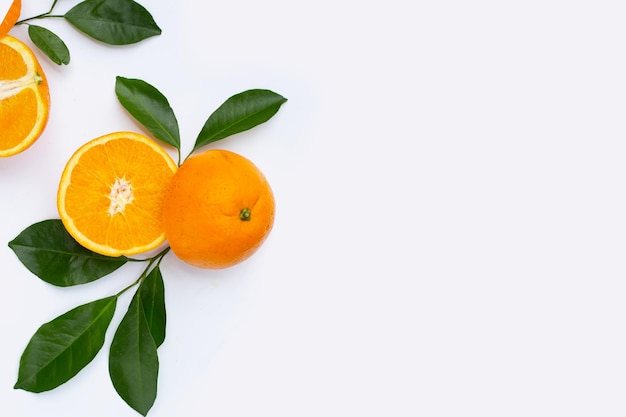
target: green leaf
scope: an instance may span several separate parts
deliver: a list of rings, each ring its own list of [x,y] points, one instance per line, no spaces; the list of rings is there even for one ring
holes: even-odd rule
[[[144,81],[136,79],[128,79],[117,75],[115,90],[119,101],[126,110],[139,122],[158,139],[178,149],[180,148],[180,138],[178,122],[172,109],[166,97],[151,85]]]
[[[269,120],[287,100],[280,95],[268,90],[255,89],[242,92],[229,98],[210,116],[199,134],[192,152],[203,146],[232,135],[252,128]]]
[[[139,289],[139,293],[147,322],[156,345],[158,347],[164,342],[166,333],[166,315],[164,289],[164,283],[160,269],[157,267],[150,272],[141,285]]]
[[[114,258],[101,255],[84,248],[71,237],[62,224],[61,220],[53,219],[33,224],[27,228],[8,244],[20,260],[30,271],[41,279],[53,285],[64,287],[88,283],[107,275],[119,268],[127,262],[129,258],[123,257]]]
[[[126,45],[136,43],[153,36],[161,34],[161,30],[157,25],[148,11],[141,5],[131,0],[86,0],[76,5],[64,15],[65,19],[80,31],[97,40],[112,45]]]
[[[61,38],[49,30],[43,27],[34,25],[29,25],[28,30],[29,37],[36,46],[49,57],[52,61],[58,65],[67,65],[70,61],[70,53],[66,45]]]
[[[139,290],[135,295],[115,334],[111,345],[109,357],[109,372],[111,380],[120,397],[131,407],[144,416],[148,413],[156,398],[157,392],[157,384],[159,365],[156,345],[147,322]]]
[[[92,361],[103,345],[106,331],[114,314],[117,297],[112,296],[85,304],[77,307],[41,326],[32,337],[21,357],[17,381],[14,388],[34,392],[41,392],[51,390],[66,382]]]

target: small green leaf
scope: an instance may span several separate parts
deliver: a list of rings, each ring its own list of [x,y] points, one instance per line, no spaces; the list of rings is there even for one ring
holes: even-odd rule
[[[117,300],[116,295],[85,304],[77,307],[41,326],[32,337],[21,357],[17,381],[14,388],[34,392],[41,392],[51,390],[61,385],[69,380],[92,361],[103,345],[106,331],[114,314]]]
[[[114,336],[110,349],[109,360],[109,372],[111,380],[120,397],[131,407],[144,416],[148,413],[156,398],[159,365],[156,345],[147,322],[142,303],[142,298],[137,291]]]
[[[229,98],[208,118],[197,139],[192,152],[208,144],[254,127],[265,122],[271,118],[287,100],[280,95],[268,90],[255,89],[242,92]]]
[[[136,43],[153,36],[160,35],[161,31],[148,11],[141,5],[131,0],[85,0],[72,8],[64,15],[65,19],[80,31],[97,40],[112,45],[126,45]]]
[[[160,269],[157,267],[150,272],[141,285],[139,289],[139,293],[147,322],[157,347],[161,345],[165,339],[166,331],[166,314],[164,290],[164,283]]]
[[[58,65],[67,65],[70,61],[70,53],[66,45],[61,38],[49,30],[43,27],[34,25],[29,25],[28,30],[29,37],[36,46],[49,57],[52,61]]]
[[[178,149],[180,148],[180,138],[178,122],[172,109],[166,97],[153,86],[144,81],[136,79],[128,79],[117,75],[115,90],[119,101],[126,110],[139,122],[158,139]]]
[[[97,254],[83,247],[72,238],[58,219],[52,219],[33,224],[27,228],[8,244],[20,260],[30,271],[41,279],[53,285],[64,287],[88,283],[107,275],[119,268],[127,262],[129,258],[123,257],[114,258]]]

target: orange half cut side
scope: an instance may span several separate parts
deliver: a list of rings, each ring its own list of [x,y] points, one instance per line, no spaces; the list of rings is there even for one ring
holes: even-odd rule
[[[62,173],[57,196],[57,207],[65,228],[81,245],[97,253],[109,256],[133,255],[157,248],[165,239],[162,217],[163,200],[166,188],[177,170],[177,165],[165,150],[145,136],[130,132],[116,132],[92,140],[81,147],[73,154]]]
[[[0,157],[12,156],[23,151],[33,144],[41,135],[48,121],[50,100],[48,84],[44,73],[35,56],[28,46],[19,40],[9,35],[0,38]]]

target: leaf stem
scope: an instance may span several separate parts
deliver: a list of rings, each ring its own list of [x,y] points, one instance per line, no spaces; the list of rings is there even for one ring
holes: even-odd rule
[[[170,247],[168,246],[152,258],[148,258],[142,261],[148,262],[148,264],[140,276],[132,283],[117,293],[115,296],[119,297],[130,289],[139,284],[144,280],[153,269],[159,266],[162,260],[166,254],[170,251]],[[134,261],[140,261],[139,259]],[[156,265],[153,267],[156,261]]]
[[[48,14],[52,13],[52,12],[54,9],[58,1],[59,0],[54,0],[49,11],[48,10]]]
[[[195,151],[195,149],[191,151],[185,158],[182,162],[183,163],[192,156]],[[179,163],[179,167],[181,164],[182,163]]]
[[[138,278],[138,279],[126,287],[122,290],[118,292],[115,296],[117,298],[124,294],[126,292],[130,289],[138,284],[142,279],[145,272]]]
[[[51,14],[53,11],[58,1],[59,0],[54,0],[51,6],[49,11],[38,15],[20,20],[15,23],[15,25],[19,25],[29,21],[37,19],[50,18],[62,18],[65,16],[63,15],[53,15]]]
[[[15,23],[16,26],[19,25],[23,24],[36,19],[53,18],[63,18],[66,16],[62,15],[51,15],[47,13],[46,13],[39,15],[27,18],[26,18]]]

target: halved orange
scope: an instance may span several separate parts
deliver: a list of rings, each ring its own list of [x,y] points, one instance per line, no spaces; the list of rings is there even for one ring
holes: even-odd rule
[[[133,255],[157,248],[165,239],[162,217],[163,200],[166,188],[177,170],[177,165],[165,150],[150,139],[140,134],[129,132],[116,132],[92,140],[83,145],[71,156],[62,174],[57,195],[57,206],[63,224],[72,237],[83,246],[97,253],[109,256]]]
[[[31,145],[39,138],[45,127],[48,119],[50,100],[48,84],[44,73],[34,54],[27,45],[10,35],[6,35],[0,39],[0,157],[11,156],[23,151]]]
[[[8,10],[6,15],[0,24],[0,37],[5,36],[18,20],[21,13],[21,0],[14,0]]]

